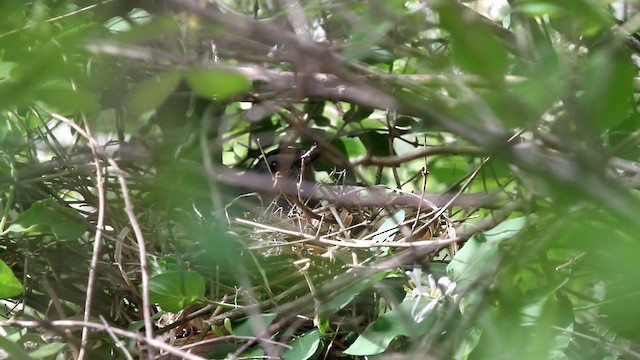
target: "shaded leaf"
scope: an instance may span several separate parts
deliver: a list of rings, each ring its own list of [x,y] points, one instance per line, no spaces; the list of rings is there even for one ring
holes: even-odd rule
[[[11,359],[18,360],[34,360],[29,355],[21,346],[14,342],[3,336],[0,336],[0,349],[4,350],[8,354],[9,354]]]
[[[35,203],[26,211],[19,216],[8,228],[6,231],[22,233],[53,233],[57,239],[61,240],[78,238],[86,231],[86,227],[80,222],[80,217],[76,210],[59,205],[54,199],[46,199]]]
[[[276,318],[278,314],[270,313],[262,313],[238,320],[232,327],[233,333],[239,336],[259,336],[259,334],[265,330],[267,326],[271,324]]]
[[[633,100],[634,87],[633,82],[633,77],[636,71],[626,51],[619,49],[607,49],[595,52],[590,58],[584,83],[584,95],[582,101],[585,118],[598,131],[614,127],[619,124],[628,116],[629,106]]]
[[[283,359],[288,360],[305,360],[311,358],[316,353],[321,342],[319,331],[318,329],[314,329],[296,338],[287,344],[293,348],[289,349],[287,348],[283,350],[282,355]]]
[[[29,353],[30,356],[35,359],[49,357],[59,353],[67,346],[65,343],[53,342],[54,343],[49,343],[39,347],[38,349],[34,351]]]
[[[180,71],[175,70],[171,70],[157,75],[133,86],[126,101],[126,108],[134,114],[141,114],[156,108],[164,102],[170,94],[174,91],[181,79]]]
[[[440,25],[451,34],[452,44],[452,54],[456,63],[467,71],[485,78],[491,81],[501,82],[503,77],[509,69],[508,53],[505,47],[484,23],[478,20],[478,16],[468,9],[459,7],[450,2],[439,2],[438,8],[441,21]]]
[[[319,313],[327,315],[332,314],[348,305],[355,297],[378,282],[388,274],[381,272],[370,278],[365,279],[354,284],[328,299],[327,299],[320,304]]]
[[[176,271],[155,275],[149,279],[149,292],[151,301],[158,304],[164,310],[172,312],[178,312],[186,306],[193,303],[204,296],[205,292],[205,282],[203,276],[197,272],[187,271]]]
[[[416,323],[411,314],[412,309],[415,305],[415,300],[406,299],[394,309],[382,315],[368,326],[365,330],[350,347],[345,350],[345,353],[351,355],[366,356],[379,354],[385,351],[392,340],[399,336],[416,337],[426,334],[436,319],[435,313],[431,312],[427,314],[425,319],[420,323]],[[428,300],[421,296],[417,307],[423,308],[428,305]]]

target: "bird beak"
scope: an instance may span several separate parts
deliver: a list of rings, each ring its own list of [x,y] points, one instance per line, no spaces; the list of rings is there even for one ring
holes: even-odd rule
[[[321,154],[321,152],[317,145],[313,145],[312,147],[301,156],[302,164],[307,165],[315,161]]]

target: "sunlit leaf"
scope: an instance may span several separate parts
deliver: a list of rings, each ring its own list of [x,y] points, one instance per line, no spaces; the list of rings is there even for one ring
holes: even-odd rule
[[[247,91],[251,88],[251,82],[244,75],[229,69],[220,69],[214,68],[210,69],[192,68],[186,75],[188,83],[195,92],[202,97],[211,98],[219,100],[224,100]]]
[[[17,279],[13,272],[6,263],[0,260],[0,299],[2,299],[19,295],[22,293],[23,289],[21,282]]]

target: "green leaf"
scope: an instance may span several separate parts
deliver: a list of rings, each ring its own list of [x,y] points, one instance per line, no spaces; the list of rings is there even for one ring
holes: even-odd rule
[[[55,355],[62,351],[67,345],[64,343],[52,342],[54,343],[45,344],[29,354],[32,358],[36,358],[36,359],[48,357]]]
[[[318,329],[314,329],[296,338],[287,344],[293,347],[290,349],[287,348],[283,350],[282,355],[283,359],[288,360],[305,360],[311,358],[316,352],[321,342],[319,331]]]
[[[193,303],[204,296],[205,292],[205,281],[202,275],[196,272],[188,271],[176,271],[155,275],[149,279],[149,289],[151,301],[158,304],[164,310],[171,312],[178,312],[186,306]]]
[[[371,239],[376,242],[381,242],[391,240],[396,233],[398,233],[399,229],[398,224],[404,222],[405,218],[405,210],[400,210],[387,220],[379,227],[377,231],[382,232]]]
[[[22,214],[8,227],[7,231],[22,233],[53,233],[56,238],[62,240],[74,239],[79,237],[86,231],[86,227],[82,224],[80,215],[73,209],[59,205],[54,199],[46,199],[35,203],[26,211]]]
[[[514,2],[513,13],[522,13],[534,17],[541,16],[545,16],[554,17],[564,13],[564,11],[561,7],[557,5],[552,3],[540,2],[526,2],[520,1],[515,3]]]
[[[77,111],[92,112],[99,112],[99,100],[97,95],[86,91],[82,91],[78,89],[74,90],[70,84],[65,84],[60,82],[56,82],[48,85],[37,88],[34,92],[33,97],[38,99],[60,112],[73,112]]]
[[[504,76],[509,69],[508,51],[485,24],[480,21],[478,15],[465,7],[456,6],[450,1],[439,2],[440,25],[451,34],[452,55],[456,63],[468,72],[473,73],[491,81],[502,82]]]
[[[267,326],[273,322],[276,318],[278,314],[270,313],[262,313],[238,320],[233,326],[233,334],[240,336],[257,336],[266,329]]]
[[[320,314],[327,315],[332,314],[348,305],[355,297],[363,291],[369,288],[384,278],[388,274],[385,272],[379,272],[375,276],[363,280],[356,283],[321,303],[319,309]]]
[[[411,312],[417,300],[406,299],[394,309],[382,315],[368,326],[365,330],[350,347],[345,350],[345,353],[349,355],[366,356],[379,354],[385,351],[392,340],[399,336],[416,337],[422,336],[427,333],[437,318],[434,311],[427,314],[425,319],[420,323],[416,323],[411,314]],[[417,308],[424,308],[428,303],[427,299],[421,296]]]
[[[447,267],[447,271],[448,277],[457,283],[458,291],[463,293],[465,288],[474,282],[479,274],[484,274],[486,269],[496,266],[499,254],[499,246],[502,241],[509,239],[516,235],[523,227],[526,221],[526,217],[518,217],[520,218],[511,219],[504,221],[492,229],[483,233],[475,234],[455,256]]]
[[[180,271],[181,269],[177,258],[170,256],[157,257],[157,256],[150,255],[147,257],[148,261],[149,272],[150,276],[152,276],[163,273],[176,271]]]
[[[0,349],[4,350],[9,355],[8,359],[9,358],[16,360],[33,360],[25,350],[15,342],[11,341],[3,336],[0,336]]]
[[[251,81],[241,74],[235,71],[226,69],[209,69],[193,68],[186,75],[187,80],[192,89],[200,96],[220,100],[225,100],[231,97],[248,91],[251,87]]]
[[[636,71],[627,52],[620,49],[606,47],[600,51],[595,52],[590,58],[584,84],[584,95],[582,99],[583,111],[586,120],[599,131],[617,126],[628,116],[629,108],[633,100],[634,88],[633,82]]]
[[[140,320],[130,323],[128,327],[127,327],[129,331],[138,331],[144,328],[144,320]],[[167,312],[163,311],[160,311],[151,316],[151,320],[154,321],[159,319]]]
[[[172,94],[182,77],[179,71],[175,70],[164,72],[133,86],[130,92],[125,105],[128,110],[135,114],[141,114],[156,108],[164,102],[168,96]]]
[[[0,299],[16,296],[21,294],[23,290],[23,287],[21,283],[7,264],[0,259]]]
[[[376,131],[366,131],[358,136],[361,141],[365,146],[371,153],[371,155],[381,157],[390,155],[390,150],[388,144],[388,140],[389,138],[387,134],[380,133]]]

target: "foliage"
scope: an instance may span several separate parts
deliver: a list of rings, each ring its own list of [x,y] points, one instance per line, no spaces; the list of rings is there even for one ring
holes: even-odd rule
[[[324,1],[108,1],[1,2],[0,43],[0,273],[2,308],[0,350],[9,358],[152,358],[164,355],[190,359],[268,357],[290,359],[359,358],[377,354],[456,359],[531,359],[638,358],[640,285],[635,277],[640,249],[638,66],[640,43],[637,4],[631,1],[547,0],[512,0],[495,9],[485,1],[428,0]],[[281,148],[280,167],[289,147],[300,148],[302,163],[274,174],[257,172],[266,153]],[[305,162],[312,152],[320,152],[320,160]]]

